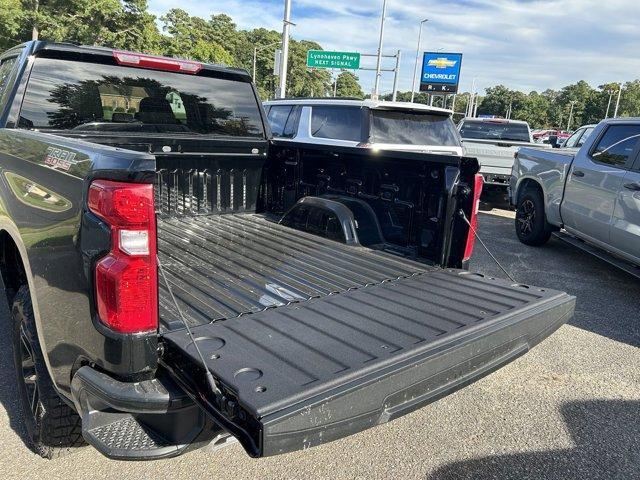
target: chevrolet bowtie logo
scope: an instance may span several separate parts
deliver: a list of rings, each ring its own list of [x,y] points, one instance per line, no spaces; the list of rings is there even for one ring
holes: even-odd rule
[[[428,61],[428,66],[433,67],[440,69],[443,69],[448,67],[452,67],[456,65],[457,61],[450,60],[446,58],[435,58],[437,59],[432,59]]]

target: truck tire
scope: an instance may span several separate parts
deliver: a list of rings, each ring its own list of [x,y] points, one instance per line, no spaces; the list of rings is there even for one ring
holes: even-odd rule
[[[67,453],[73,448],[85,444],[81,432],[81,420],[74,410],[63,401],[56,391],[44,362],[37,335],[30,293],[27,285],[22,285],[16,294],[12,309],[12,325],[14,362],[17,376],[18,395],[28,439],[34,451],[44,458],[52,459]]]
[[[547,222],[544,206],[544,200],[541,192],[533,189],[526,189],[518,200],[516,208],[515,226],[518,239],[523,243],[530,246],[540,246],[548,242],[553,230],[552,225]]]

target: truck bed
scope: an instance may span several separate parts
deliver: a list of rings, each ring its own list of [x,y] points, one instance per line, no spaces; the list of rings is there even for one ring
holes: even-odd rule
[[[367,248],[350,246],[283,226],[260,214],[241,214],[186,217],[162,217],[158,219],[158,245],[159,257],[183,313],[192,326],[254,313],[270,308],[308,300],[424,273],[435,268],[388,253]],[[160,315],[164,329],[181,328],[177,312],[164,283],[160,282]]]
[[[258,215],[244,215],[167,219],[159,222],[160,258],[171,279],[209,369],[222,386],[223,396],[213,396],[203,380],[203,366],[190,339],[178,326],[165,292],[161,297],[161,315],[167,331],[164,335],[166,350],[163,364],[202,407],[237,438],[252,456],[267,456],[330,441],[402,415],[482,377],[527,351],[568,319],[573,311],[575,299],[564,293],[507,282],[464,271],[437,268],[363,248],[350,247],[277,225]]]

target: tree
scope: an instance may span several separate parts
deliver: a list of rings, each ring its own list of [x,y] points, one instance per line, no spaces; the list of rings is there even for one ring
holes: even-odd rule
[[[634,81],[626,82],[623,88],[618,115],[621,116],[640,116],[640,80],[632,80]],[[613,106],[611,111],[613,113]]]
[[[161,17],[164,31],[169,34],[162,37],[163,53],[170,56],[193,59],[209,63],[214,63],[234,65],[235,61],[234,56],[224,47],[216,41],[219,33],[213,25],[200,17],[192,16],[182,9],[172,9]]]
[[[364,93],[359,83],[359,78],[353,73],[349,71],[342,71],[338,76],[336,80],[336,97],[347,97],[364,98]]]
[[[24,24],[24,18],[26,14],[22,7],[21,0],[0,0],[0,47],[4,50],[21,42],[24,37],[20,34]]]
[[[287,80],[287,96],[292,97],[319,97],[328,95],[331,91],[331,75],[328,70],[320,69],[308,69],[306,65],[306,56],[308,50],[322,50],[321,46],[317,43],[303,40],[301,41],[291,40],[290,45],[289,70]]]
[[[127,48],[133,50],[156,51],[159,38],[154,16],[147,12],[147,0],[102,0],[98,2],[91,0],[39,0],[35,9],[35,0],[25,0],[23,7],[23,12],[19,17],[20,24],[19,33],[23,40],[31,40],[31,31],[34,25],[38,26],[40,39],[59,41],[69,41],[92,45],[99,45],[117,48]]]

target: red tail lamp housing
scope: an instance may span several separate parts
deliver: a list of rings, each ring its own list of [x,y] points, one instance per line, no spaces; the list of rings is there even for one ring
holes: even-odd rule
[[[480,173],[474,175],[473,196],[473,201],[470,220],[469,221],[471,226],[468,232],[463,259],[464,262],[468,261],[472,256],[476,238],[474,232],[477,231],[477,221],[480,199],[484,182],[483,177]]]
[[[97,310],[101,322],[115,332],[129,334],[156,331],[158,327],[158,285],[156,251],[157,245],[153,185],[128,183],[104,180],[96,180],[91,183],[88,195],[88,204],[90,211],[105,221],[111,228],[111,251],[97,263],[95,270],[95,283]]]
[[[114,51],[113,55],[117,63],[121,65],[142,68],[175,72],[190,74],[198,74],[203,67],[202,63],[185,60],[181,60],[165,57],[154,56],[124,51]]]

